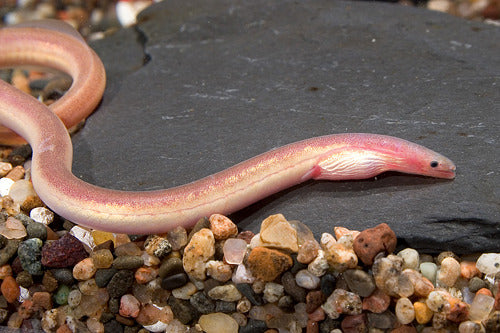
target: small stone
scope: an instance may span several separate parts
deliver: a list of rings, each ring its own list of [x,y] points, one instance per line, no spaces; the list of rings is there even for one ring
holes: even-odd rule
[[[342,332],[345,333],[366,332],[367,330],[366,316],[363,314],[359,314],[357,315],[351,315],[347,316],[342,320],[341,324]]]
[[[390,296],[389,296],[379,289],[376,289],[370,296],[363,299],[362,306],[363,310],[366,310],[375,313],[382,313],[387,310],[390,304],[391,300]]]
[[[113,233],[101,231],[99,230],[94,230],[90,232],[94,243],[97,247],[109,241],[111,241],[114,243],[116,237]]]
[[[338,242],[331,234],[327,233],[323,233],[321,237],[320,243],[323,250],[324,250],[326,259],[332,270],[342,272],[350,268],[355,268],[358,263],[358,258],[353,249],[351,244],[347,244]],[[350,235],[346,235],[346,237],[353,237]]]
[[[195,285],[191,282],[187,282],[186,284],[181,287],[173,289],[172,291],[172,295],[177,298],[180,299],[189,300],[193,294],[194,294],[198,291]]]
[[[132,270],[136,269],[140,267],[144,264],[144,260],[141,256],[129,255],[123,255],[114,259],[113,262],[112,267],[116,269],[127,269]]]
[[[52,223],[54,219],[54,213],[48,209],[44,207],[35,207],[37,208],[33,208],[30,212],[30,218],[31,218],[35,221],[44,225],[48,225]]]
[[[424,277],[425,277],[434,284],[436,282],[437,272],[437,265],[431,262],[425,262],[420,264],[420,271]]]
[[[236,308],[239,313],[247,313],[250,309],[252,305],[250,301],[247,298],[243,297],[242,299],[237,302]]]
[[[364,264],[369,265],[373,264],[373,260],[378,253],[382,252],[390,254],[395,250],[397,242],[396,235],[388,225],[384,223],[382,223],[373,228],[367,229],[361,232],[354,241],[354,250],[358,257]]]
[[[167,232],[167,239],[171,245],[173,251],[178,251],[187,244],[187,234],[186,229],[180,226],[179,226]]]
[[[484,326],[486,330],[486,332],[500,332],[500,311],[494,311],[488,318],[484,323]]]
[[[483,288],[479,289],[476,293],[476,294],[480,293],[478,294],[483,294],[488,296],[493,297],[493,293],[488,289],[486,288]]]
[[[40,308],[44,310],[48,310],[52,308],[52,300],[51,295],[49,292],[45,292],[39,291],[41,292],[36,292],[32,294],[33,305],[38,308]]]
[[[319,250],[317,255],[313,261],[309,263],[308,268],[307,268],[309,272],[318,277],[322,276],[328,271],[330,267],[327,260],[325,253],[323,250]]]
[[[333,275],[329,274],[325,274],[325,275],[321,277],[320,288],[323,294],[327,297],[335,290],[336,279]]]
[[[320,247],[317,241],[313,239],[309,240],[306,240],[298,250],[297,261],[304,264],[308,264],[314,260],[318,254]]]
[[[210,229],[213,232],[215,239],[219,240],[226,239],[236,236],[238,233],[238,228],[230,219],[223,215],[219,214],[212,214],[209,218],[210,225]]]
[[[450,309],[446,317],[448,320],[457,323],[459,323],[468,319],[469,313],[469,309],[467,304],[463,302],[459,301],[453,304]]]
[[[476,323],[471,321],[465,321],[459,324],[458,331],[461,333],[479,333],[484,332],[484,329],[480,323]]]
[[[237,236],[237,240],[238,239],[246,240],[244,241],[248,244],[250,244],[251,240],[255,235],[252,231],[248,230],[240,232]]]
[[[252,273],[252,275],[264,281],[272,281],[278,277],[283,272],[292,266],[293,262],[292,258],[288,255],[276,250],[263,247],[256,247],[250,252],[247,263],[248,267]]]
[[[194,234],[190,241],[186,246],[184,250],[183,263],[183,267],[187,274],[198,280],[205,280],[206,276],[206,262],[212,258],[215,252],[215,239],[211,230],[204,228]]]
[[[323,302],[324,304],[325,298],[321,291],[311,291],[307,293],[306,298],[306,312],[309,314],[313,312],[320,307]]]
[[[448,293],[442,290],[436,290],[432,292],[431,292],[428,297],[426,301],[426,305],[434,312],[440,312],[444,310],[449,308],[450,305],[448,300],[450,296]]]
[[[45,272],[42,279],[42,284],[45,289],[45,291],[51,292],[55,291],[58,287],[58,282],[57,280],[50,271],[45,271]]]
[[[170,290],[181,287],[187,283],[188,279],[187,275],[184,273],[179,273],[164,278],[161,282],[161,286],[163,289]]]
[[[500,272],[500,253],[485,253],[480,256],[476,262],[476,266],[478,270],[485,274],[495,274],[499,272]]]
[[[68,298],[68,296],[70,292],[70,288],[66,285],[61,285],[58,289],[54,295],[54,301],[55,301],[57,305],[63,305],[67,304]]]
[[[213,299],[217,300],[221,300],[229,302],[234,302],[240,300],[242,297],[241,293],[238,290],[235,285],[231,284],[227,284],[229,285],[224,285],[215,287],[211,289],[208,293],[208,296]]]
[[[112,278],[112,277],[119,271],[113,268],[108,268],[110,269],[98,269],[95,274],[95,281],[97,286],[101,288],[102,288],[106,287]]]
[[[139,267],[135,272],[135,276],[134,274],[137,283],[142,284],[148,283],[156,278],[158,274],[158,269],[150,267]]]
[[[97,270],[95,267],[91,258],[86,258],[76,264],[73,269],[73,277],[78,280],[82,281],[83,280],[87,280],[93,277]]]
[[[164,278],[168,276],[184,272],[182,261],[180,258],[175,257],[171,257],[164,261],[161,265],[159,269],[158,275],[162,278]]]
[[[18,252],[18,256],[20,260],[22,268],[32,275],[38,276],[43,274],[42,262],[41,261],[43,241],[37,238],[31,238],[19,244]]]
[[[386,257],[377,257],[373,264],[372,268],[374,280],[377,287],[390,296],[394,296],[395,297],[399,296],[398,292],[399,286],[399,278],[401,274],[402,270],[402,263],[403,261],[401,257],[393,255],[389,255]]]
[[[239,264],[233,273],[232,280],[232,282],[236,284],[243,283],[252,283],[255,281],[255,277],[254,277],[249,269],[247,269],[245,265],[241,264]]]
[[[214,313],[203,315],[199,318],[198,323],[205,333],[238,333],[238,329],[239,327],[236,321],[230,316],[226,314],[222,313]]]
[[[48,241],[42,248],[42,264],[47,267],[58,268],[68,267],[73,266],[88,256],[81,242],[69,233],[67,233],[60,239],[49,243]]]
[[[216,301],[216,305],[215,312],[230,313],[232,313],[236,311],[236,303],[234,302],[220,301]]]
[[[464,278],[468,280],[469,280],[474,277],[480,276],[481,272],[477,269],[476,264],[475,262],[467,261],[463,261],[461,262],[460,263],[460,275]]]
[[[14,183],[15,182],[11,179],[6,177],[4,177],[0,179],[0,196],[3,197],[8,196],[11,188]]]
[[[0,290],[2,294],[9,304],[10,303],[14,303],[18,298],[20,294],[20,291],[19,286],[16,281],[12,276],[7,276],[2,282],[0,286]]]
[[[198,292],[191,296],[189,300],[192,306],[199,312],[203,314],[206,314],[211,313],[215,311],[215,302],[206,296],[204,292]]]
[[[113,263],[113,256],[110,250],[108,249],[102,249],[94,251],[93,251],[90,256],[92,259],[96,268],[98,269],[105,268],[110,268]]]
[[[415,311],[412,303],[408,298],[404,297],[397,300],[395,308],[395,313],[398,320],[403,325],[411,323],[415,318]]]
[[[251,304],[259,306],[263,304],[262,299],[260,295],[256,294],[250,285],[245,283],[241,283],[243,284],[236,284],[236,288],[246,297],[247,300],[251,302]]]
[[[207,270],[206,274],[214,279],[218,281],[225,282],[231,279],[233,273],[230,265],[220,261],[219,261],[212,260],[207,262],[206,267]]]
[[[159,258],[162,258],[171,252],[172,248],[171,244],[166,237],[158,235],[149,235],[144,244],[144,248],[147,253],[155,256]]]
[[[415,313],[415,317],[416,321],[420,324],[427,324],[431,320],[433,315],[433,311],[423,302],[415,302],[413,305]]]
[[[262,222],[260,232],[260,237],[265,246],[286,250],[294,253],[298,252],[298,243],[297,232],[285,218],[282,214],[277,214],[275,215],[271,215]]]
[[[140,311],[140,303],[133,295],[129,294],[126,294],[120,297],[120,306],[119,313],[121,316],[134,318],[138,316]]]
[[[415,249],[409,248],[407,248],[397,253],[399,254],[396,254],[401,257],[403,260],[403,269],[407,269],[407,268],[415,270],[418,270],[419,262],[419,253]]]
[[[362,304],[361,300],[359,296],[355,294],[342,289],[336,289],[328,298],[322,306],[323,309],[328,316],[333,319],[337,319],[341,314],[356,315],[361,314],[362,310]]]
[[[436,260],[435,260],[438,265],[441,265],[442,261],[446,258],[449,257],[453,258],[458,261],[459,259],[459,257],[451,251],[444,251],[440,253],[439,254],[436,258]]]
[[[82,298],[82,294],[79,289],[75,289],[69,292],[67,301],[69,306],[73,308],[77,307],[80,303]]]
[[[175,297],[169,297],[167,303],[170,307],[176,319],[180,321],[181,323],[186,324],[190,323],[191,321],[199,316],[199,314],[197,311],[188,301],[176,299]]]
[[[438,273],[438,278],[439,282],[443,284],[447,287],[452,287],[455,283],[460,275],[460,265],[458,261],[451,257],[447,257],[442,260],[440,269]]]
[[[110,281],[107,285],[106,288],[108,292],[110,297],[113,298],[119,297],[127,293],[128,290],[132,285],[134,281],[134,275],[133,271],[125,270],[121,270],[114,274]]]
[[[298,303],[305,302],[306,300],[307,290],[297,285],[296,280],[292,273],[290,272],[285,272],[282,277],[281,279],[282,285],[283,285],[286,292],[287,293],[292,296],[294,300]]]
[[[116,246],[114,250],[114,253],[116,257],[125,256],[136,256],[140,257],[141,256],[143,252],[139,246],[136,243],[129,241]]]
[[[247,251],[248,246],[245,240],[241,239],[234,238],[230,238],[225,241],[223,246],[224,260],[229,264],[234,264],[238,265],[242,263]]]
[[[31,287],[33,284],[33,280],[32,275],[25,271],[21,271],[16,277],[16,282],[22,287],[27,289]]]
[[[280,284],[272,282],[268,282],[265,286],[263,295],[264,300],[269,303],[273,303],[276,302],[283,296],[284,292],[284,287]]]
[[[363,297],[367,297],[372,294],[376,287],[373,279],[371,275],[362,270],[356,269],[349,269],[343,273],[345,281],[346,281],[348,286],[351,291]]]
[[[0,234],[8,239],[21,239],[27,236],[27,232],[25,227],[22,222],[18,220],[13,217],[8,217],[6,221],[2,223],[0,221]]]
[[[297,285],[306,289],[315,289],[319,286],[320,282],[320,278],[317,277],[307,270],[301,270],[296,274],[295,278]]]
[[[0,265],[4,265],[5,264],[17,253],[20,242],[19,240],[12,239],[8,239],[5,246],[0,251]]]
[[[37,238],[42,240],[46,240],[47,238],[47,234],[48,234],[46,226],[40,223],[36,222],[29,222],[26,227],[27,234],[28,238]]]
[[[469,320],[476,321],[481,321],[487,318],[493,309],[494,304],[496,300],[494,298],[483,294],[476,294],[470,308]]]
[[[479,290],[483,288],[487,287],[487,283],[482,279],[478,277],[474,277],[469,281],[468,286],[469,290],[473,293],[475,293]]]

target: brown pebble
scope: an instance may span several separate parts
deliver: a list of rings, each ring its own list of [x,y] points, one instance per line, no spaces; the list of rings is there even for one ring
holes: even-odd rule
[[[264,281],[272,281],[278,277],[282,273],[292,266],[293,262],[290,256],[277,250],[261,247],[255,247],[250,253],[247,261],[248,267],[255,277]]]
[[[317,321],[309,320],[307,322],[306,333],[318,333],[319,331],[319,323]]]
[[[453,304],[449,311],[449,312],[446,317],[449,320],[453,322],[459,323],[468,319],[469,313],[468,305],[465,303],[460,301]]]
[[[17,311],[20,316],[24,319],[28,319],[29,318],[33,315],[34,311],[33,306],[33,301],[31,300],[25,300],[19,307]]]
[[[16,181],[24,178],[25,172],[25,170],[23,166],[19,165],[15,167],[4,177],[12,179],[14,181]]]
[[[35,292],[32,297],[33,303],[33,304],[36,308],[40,308],[44,310],[48,310],[52,308],[52,304],[51,295],[49,292]]]
[[[362,303],[363,309],[375,313],[382,313],[387,310],[390,304],[391,298],[389,296],[379,289],[377,289],[368,297],[364,298]]]
[[[403,325],[399,327],[390,331],[392,333],[417,333],[417,330],[412,326]]]
[[[341,323],[341,328],[343,333],[353,333],[364,332],[368,331],[367,324],[366,315],[364,314],[361,314],[357,315],[349,315],[344,318]]]
[[[247,231],[249,230],[245,231],[244,231],[238,234],[237,238],[245,240],[248,243],[246,244],[250,244],[251,239],[256,235],[251,231]]]
[[[310,291],[306,296],[306,312],[309,314],[315,311],[321,304],[325,302],[325,298],[324,294],[320,291]]]
[[[50,271],[46,271],[42,279],[42,283],[46,290],[46,291],[51,292],[55,291],[58,287],[58,282]]]
[[[60,326],[59,327],[56,331],[56,333],[73,333],[73,332],[69,327],[67,324],[64,324]]]
[[[116,314],[115,317],[116,321],[123,324],[127,326],[133,326],[135,322],[136,321],[132,318],[126,318],[118,314]]]
[[[7,276],[3,281],[0,287],[3,296],[4,296],[8,303],[14,303],[18,298],[20,294],[20,290],[19,286],[13,276]]]
[[[394,232],[386,223],[382,223],[373,228],[367,229],[363,231],[355,238],[353,246],[355,252],[358,257],[365,265],[372,265],[374,257],[380,252],[391,253],[395,250],[397,242],[396,236]]]

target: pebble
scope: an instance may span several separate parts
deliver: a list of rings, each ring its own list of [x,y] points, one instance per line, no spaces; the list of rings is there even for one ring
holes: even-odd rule
[[[422,274],[425,277],[429,280],[434,284],[436,282],[437,270],[438,270],[437,265],[431,262],[423,262],[425,263],[421,263],[419,267]]]
[[[212,214],[209,218],[210,225],[210,229],[213,233],[216,240],[227,239],[231,237],[235,237],[238,233],[238,229],[236,225],[227,217],[223,215],[219,214]]]
[[[113,260],[112,267],[116,269],[126,269],[133,270],[139,268],[144,264],[144,260],[141,256],[131,255],[123,255],[118,257]]]
[[[433,315],[433,311],[427,306],[425,302],[421,302],[417,301],[413,305],[415,313],[415,317],[416,321],[420,324],[427,324],[431,320]]]
[[[173,289],[172,291],[172,295],[177,298],[180,299],[189,300],[193,294],[195,294],[198,290],[195,285],[191,282],[187,282],[186,284],[181,287]]]
[[[54,301],[59,305],[66,305],[68,302],[68,297],[70,292],[70,288],[66,285],[61,285],[57,290],[57,291],[54,295]]]
[[[198,323],[205,333],[238,333],[239,327],[236,321],[230,316],[226,314],[222,313],[214,313],[210,314],[203,315],[199,318]]]
[[[184,249],[183,266],[187,274],[198,280],[204,280],[206,277],[206,262],[213,258],[215,251],[215,239],[211,230],[204,228],[195,233]]]
[[[388,225],[384,223],[382,223],[373,228],[368,229],[361,231],[359,235],[355,238],[353,247],[356,254],[361,261],[366,265],[371,265],[376,255],[381,252],[390,254],[395,250],[397,241],[396,235]]]
[[[316,289],[320,284],[320,278],[311,273],[309,270],[303,269],[305,270],[301,270],[296,274],[295,279],[297,285],[306,289],[311,289],[309,290]]]
[[[272,282],[268,282],[265,286],[263,294],[263,297],[266,302],[271,303],[277,302],[284,294],[284,287],[280,284]]]
[[[482,294],[476,294],[472,303],[470,307],[469,320],[476,321],[481,321],[486,319],[492,311],[494,306],[495,300],[493,297]]]
[[[315,240],[314,239],[310,239],[305,241],[299,249],[298,251],[297,260],[299,263],[308,264],[316,258],[320,249],[319,243]]]
[[[419,262],[420,260],[418,251],[417,250],[411,248],[407,248],[397,253],[399,254],[396,255],[400,256],[403,260],[403,269],[410,268],[408,269],[418,270]]]
[[[161,265],[158,272],[158,275],[162,278],[172,275],[184,272],[182,261],[180,258],[175,257],[171,257],[171,258],[166,259]]]
[[[479,271],[485,274],[495,274],[499,272],[500,272],[500,253],[485,253],[480,256],[476,262],[476,266]]]
[[[391,300],[390,296],[389,296],[379,289],[377,289],[369,296],[364,298],[362,302],[362,306],[363,310],[366,310],[375,313],[381,313],[385,312],[388,308],[390,304]]]
[[[93,263],[93,260],[90,258],[86,258],[76,264],[73,269],[73,277],[76,279],[81,281],[91,279],[89,278],[93,277],[97,270]]]
[[[105,268],[110,268],[113,263],[113,256],[110,250],[108,249],[100,249],[92,252],[90,256],[92,259],[96,268],[98,269]]]
[[[202,314],[206,314],[211,313],[215,311],[215,303],[213,300],[206,296],[207,295],[203,292],[196,292],[196,293],[192,295],[189,299],[189,300],[191,304],[196,310]]]
[[[358,258],[354,250],[350,244],[339,243],[331,234],[327,233],[323,233],[321,237],[320,243],[321,247],[324,251],[326,258],[331,270],[342,272],[350,268],[355,268],[358,263]]]
[[[161,282],[161,286],[163,289],[170,290],[177,288],[178,288],[184,285],[188,282],[188,278],[186,274],[184,273],[177,273],[164,278],[163,278]]]
[[[36,222],[33,222],[29,221],[26,227],[26,230],[28,238],[37,238],[43,240],[41,241],[45,241],[47,238],[48,233],[47,230],[46,226],[40,223]]]
[[[140,311],[140,303],[133,295],[129,294],[126,294],[120,297],[120,304],[119,313],[121,316],[128,317],[132,317],[134,318],[138,316]]]
[[[171,244],[166,237],[158,235],[149,235],[144,244],[144,248],[146,252],[151,255],[155,256],[159,258],[163,258],[171,252],[172,248]]]
[[[437,277],[439,282],[443,284],[447,287],[451,287],[455,284],[457,280],[460,275],[460,265],[458,261],[452,257],[447,257],[442,260],[440,268]]]
[[[248,257],[247,265],[253,276],[264,281],[272,281],[278,277],[282,273],[291,267],[293,263],[292,258],[288,255],[277,250],[263,247],[255,247],[250,253]]]
[[[110,297],[114,298],[115,297],[119,297],[125,294],[132,285],[134,281],[134,275],[133,271],[125,270],[121,270],[114,274],[109,282],[106,287],[107,290]]]
[[[208,291],[208,296],[213,299],[218,300],[226,301],[229,302],[234,302],[239,300],[243,297],[239,291],[234,284],[227,284],[229,285],[224,285],[215,287]]]
[[[208,277],[209,276],[218,281],[225,282],[231,279],[233,274],[232,268],[230,265],[220,261],[219,261],[212,260],[207,262],[206,266],[207,272],[206,272]]]
[[[349,269],[343,273],[344,278],[351,291],[354,292],[363,297],[367,297],[372,294],[376,287],[373,279],[371,275],[362,270],[356,269]]]
[[[18,257],[20,260],[23,269],[32,275],[38,276],[43,274],[43,269],[41,260],[42,251],[41,251],[43,244],[42,240],[35,238],[31,238],[19,244],[18,253]]]
[[[259,306],[263,304],[263,301],[261,296],[255,293],[250,284],[242,283],[241,284],[237,284],[235,285],[236,287],[241,293],[243,295],[251,302],[251,304]],[[284,289],[286,289],[285,287],[284,285]]]
[[[116,257],[125,256],[141,256],[143,251],[140,248],[136,243],[130,241],[116,246],[114,250],[114,253]]]
[[[3,197],[7,196],[8,195],[11,188],[14,183],[15,182],[11,179],[6,177],[4,177],[0,179],[0,196]]]
[[[310,262],[307,268],[309,272],[318,277],[320,277],[324,275],[329,269],[330,268],[324,251],[323,250],[319,250],[317,255],[312,262]]]
[[[348,333],[363,332],[367,331],[366,316],[363,314],[360,314],[356,315],[351,315],[347,316],[342,320],[341,324],[342,332],[344,333]]]
[[[323,309],[328,316],[333,319],[338,319],[341,314],[356,315],[361,314],[362,310],[362,302],[359,296],[351,292],[341,289],[336,289],[327,299],[325,303],[322,306]]]
[[[245,240],[241,239],[234,238],[230,238],[225,241],[223,246],[224,260],[229,264],[233,264],[238,265],[242,263],[245,256],[247,252],[247,244]]]
[[[61,268],[74,266],[80,261],[87,257],[88,255],[80,241],[67,232],[61,239],[45,244],[42,249],[42,256],[41,261],[44,266],[54,268]]]
[[[460,276],[468,280],[469,280],[480,275],[481,273],[477,268],[475,262],[467,261],[461,261],[460,264]]]
[[[150,267],[139,267],[135,272],[135,278],[136,282],[140,284],[144,284],[149,282],[155,279],[158,275],[158,269]]]
[[[0,286],[0,290],[3,296],[8,303],[14,303],[18,298],[20,294],[20,291],[19,286],[13,276],[8,276],[6,277],[5,277]]]
[[[398,320],[401,324],[408,324],[412,322],[415,318],[415,312],[414,307],[412,303],[408,298],[404,297],[397,300],[395,308],[395,313]]]
[[[30,218],[37,222],[42,224],[44,225],[48,225],[52,223],[54,219],[54,213],[48,209],[44,207],[34,207],[30,212]]]
[[[187,240],[188,240],[186,229],[180,226],[179,226],[167,232],[167,239],[171,245],[173,251],[178,251],[187,244]]]
[[[264,246],[276,248],[288,251],[294,253],[298,252],[298,243],[297,232],[285,218],[282,214],[275,214],[277,215],[272,215],[261,222],[260,238]]]
[[[0,223],[0,234],[7,238],[8,239],[22,239],[26,237],[27,236],[27,232],[25,227],[22,222],[17,219],[13,217],[8,217],[7,220],[2,223]]]

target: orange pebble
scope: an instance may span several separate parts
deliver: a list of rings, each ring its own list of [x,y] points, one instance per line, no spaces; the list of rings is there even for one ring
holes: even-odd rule
[[[460,264],[460,270],[461,276],[465,278],[466,279],[470,279],[473,277],[478,276],[482,273],[477,269],[475,262],[467,261],[462,261]]]
[[[493,295],[491,291],[489,289],[485,288],[483,288],[479,289],[476,293],[477,294],[483,294],[488,296],[493,297]]]
[[[138,284],[144,284],[149,282],[156,278],[158,274],[158,270],[154,268],[148,267],[141,267],[137,269],[135,273],[135,278]]]
[[[7,276],[3,281],[0,287],[3,296],[4,296],[8,303],[14,303],[18,298],[20,294],[20,290],[19,286],[13,276]]]

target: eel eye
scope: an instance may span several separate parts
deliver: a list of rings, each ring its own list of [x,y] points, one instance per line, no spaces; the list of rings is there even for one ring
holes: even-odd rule
[[[437,167],[439,163],[436,161],[431,161],[430,164],[431,167],[433,168]]]

